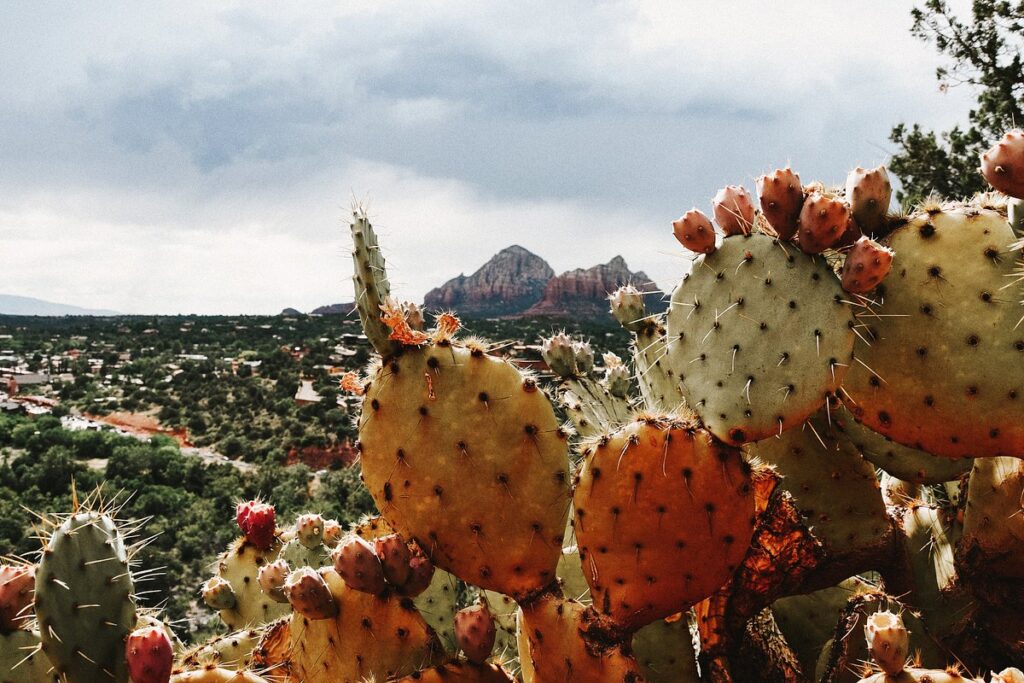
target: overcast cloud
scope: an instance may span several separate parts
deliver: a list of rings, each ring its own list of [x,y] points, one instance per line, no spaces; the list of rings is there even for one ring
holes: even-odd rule
[[[132,313],[275,313],[287,305],[303,309],[352,298],[345,226],[353,199],[366,202],[380,230],[400,294],[416,301],[431,287],[478,266],[499,249],[516,242],[546,258],[557,271],[609,261],[617,253],[667,288],[687,269],[689,263],[670,235],[669,220],[694,205],[706,209],[717,187],[729,182],[752,186],[755,175],[790,161],[804,178],[839,183],[851,167],[886,162],[890,127],[901,120],[942,128],[965,118],[970,92],[939,93],[933,73],[940,57],[908,34],[910,2],[514,2],[330,2],[326,3],[2,3],[0,23],[0,292]]]

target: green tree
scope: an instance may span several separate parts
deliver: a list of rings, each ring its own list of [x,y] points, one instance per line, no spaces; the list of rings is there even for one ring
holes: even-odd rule
[[[968,112],[968,124],[939,133],[924,130],[917,123],[910,126],[901,123],[892,129],[890,140],[900,146],[890,162],[890,170],[901,179],[902,187],[896,197],[904,205],[916,203],[932,193],[951,198],[967,197],[988,187],[978,170],[979,155],[1012,127],[1024,124],[1024,69],[1020,49],[1024,36],[1024,3],[1001,0],[974,0],[968,20],[957,16],[946,0],[929,0],[912,10],[913,25],[911,31],[914,36],[933,45],[951,63],[939,67],[935,72],[942,89],[965,86],[978,92],[977,105]]]

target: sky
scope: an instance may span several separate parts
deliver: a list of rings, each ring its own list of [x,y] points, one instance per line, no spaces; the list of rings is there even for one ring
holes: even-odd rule
[[[941,93],[934,75],[943,58],[909,34],[911,1],[790,0],[785,3],[690,1],[438,1],[60,3],[32,1],[0,4],[0,292],[128,313],[256,314],[352,300],[347,224],[355,201],[367,207],[382,242],[396,296],[417,302],[431,288],[461,273],[471,273],[501,248],[517,243],[545,258],[557,272],[606,262],[618,254],[668,289],[689,269],[689,258],[672,238],[670,221],[694,205],[710,213],[710,197],[725,183],[753,188],[756,176],[790,162],[804,180],[841,184],[850,168],[885,163],[894,147],[887,139],[892,125],[907,121],[942,130],[965,119],[973,94],[960,88]]]

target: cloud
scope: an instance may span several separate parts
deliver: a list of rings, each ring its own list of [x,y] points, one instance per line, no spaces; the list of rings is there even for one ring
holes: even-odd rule
[[[755,175],[788,161],[806,177],[840,183],[848,167],[885,161],[888,129],[902,119],[944,128],[966,113],[970,92],[939,95],[933,75],[938,57],[909,35],[909,3],[875,3],[870,10],[840,2],[728,3],[617,1],[495,3],[429,1],[421,3],[183,3],[171,5],[0,6],[0,18],[13,34],[0,45],[0,249],[29,255],[34,266],[12,274],[0,289],[54,300],[76,293],[75,302],[130,311],[272,312],[288,304],[306,308],[347,297],[348,264],[339,225],[351,197],[369,195],[392,239],[391,252],[413,299],[460,271],[472,271],[497,250],[516,241],[548,258],[557,270],[590,265],[619,253],[666,285],[681,266],[666,225],[690,205],[705,207],[717,187],[729,181],[753,185]]]

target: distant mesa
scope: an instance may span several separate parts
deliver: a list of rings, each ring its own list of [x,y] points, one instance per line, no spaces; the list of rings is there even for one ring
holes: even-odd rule
[[[296,317],[302,315],[301,311],[294,308],[289,307],[282,310],[279,315],[286,317]]]
[[[61,303],[57,303],[34,298],[12,295],[0,294],[0,315],[41,316],[113,316],[122,315],[116,311],[101,309],[90,309]]]
[[[643,291],[655,292],[657,287],[644,272],[631,272],[624,259],[618,255],[607,263],[584,269],[575,269],[557,276],[545,260],[520,246],[511,246],[501,251],[470,276],[461,275],[432,290],[426,295],[424,303],[427,310],[451,309],[467,317],[505,317],[538,316],[569,317],[605,322],[610,320],[607,296],[621,286],[630,283]],[[659,296],[651,294],[647,302],[650,312],[665,310],[666,306]]]
[[[346,303],[338,303],[321,306],[312,310],[311,315],[349,315],[354,311],[355,306],[354,302],[350,302]]]

